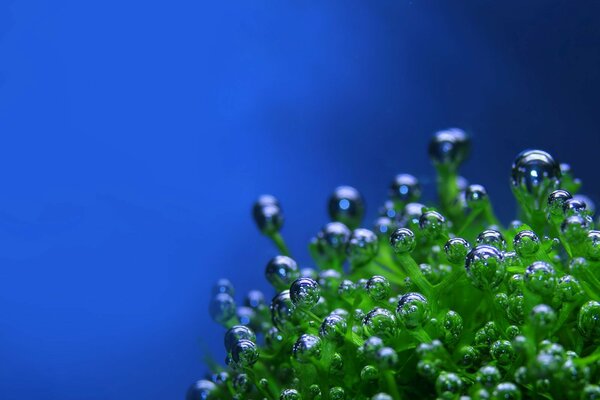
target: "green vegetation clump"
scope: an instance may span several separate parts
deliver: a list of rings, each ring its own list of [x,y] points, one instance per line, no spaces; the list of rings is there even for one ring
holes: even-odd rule
[[[476,184],[468,185],[457,170],[469,154],[470,138],[458,128],[435,133],[428,150],[437,172],[438,206],[420,204],[421,187],[414,175],[400,174],[391,182],[389,196],[371,230],[360,227],[366,207],[358,190],[348,186],[336,188],[327,206],[331,219],[310,241],[309,250],[317,268],[300,268],[290,254],[279,232],[284,222],[280,203],[272,196],[261,196],[253,207],[253,216],[262,233],[273,240],[280,254],[266,263],[265,276],[276,292],[270,301],[259,291],[249,291],[241,306],[235,302],[232,284],[224,278],[215,285],[210,310],[213,319],[225,328],[224,345],[227,352],[226,367],[212,365],[212,375],[191,385],[187,399],[302,399],[307,400],[376,399],[600,399],[600,231],[594,230],[593,203],[577,193],[580,185],[566,164],[558,164],[546,151],[528,150],[518,155],[512,166],[511,185],[519,207],[519,219],[504,227],[498,221],[485,188]]]

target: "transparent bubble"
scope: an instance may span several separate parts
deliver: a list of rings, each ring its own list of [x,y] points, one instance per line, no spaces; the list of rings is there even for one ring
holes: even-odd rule
[[[434,164],[451,165],[457,166],[464,162],[468,155],[470,150],[470,139],[466,133],[462,130],[457,128],[451,128],[449,129],[437,132],[430,141],[428,149],[429,155]]]
[[[522,324],[524,319],[524,296],[520,293],[513,295],[509,296],[506,312],[507,318],[512,322],[516,324]]]
[[[393,397],[388,394],[384,393],[378,393],[371,397],[371,400],[393,400]]]
[[[211,376],[211,380],[218,385],[220,384],[224,384],[230,381],[230,377],[228,372],[224,371],[223,371],[216,373]]]
[[[212,298],[209,307],[209,312],[211,316],[214,321],[220,324],[224,324],[231,320],[235,317],[236,313],[236,305],[234,300],[229,294],[225,293],[219,293]]]
[[[515,193],[532,203],[533,207],[539,209],[542,201],[546,199],[550,192],[557,189],[560,183],[561,173],[559,165],[549,153],[539,150],[527,150],[520,153],[516,158],[512,166],[511,182]]]
[[[456,311],[450,310],[444,315],[443,325],[445,332],[445,342],[447,343],[454,344],[459,340],[463,330],[463,320],[461,316]]]
[[[253,342],[249,340],[245,339],[241,339],[236,342],[231,351],[233,360],[239,365],[243,367],[249,367],[255,364],[259,357],[259,353],[257,345]]]
[[[534,232],[527,230],[518,232],[513,241],[514,247],[517,254],[522,257],[531,257],[536,254],[540,247],[540,240]]]
[[[457,237],[449,239],[445,245],[444,248],[448,261],[454,264],[458,264],[464,262],[467,254],[471,247],[469,243],[465,239]]]
[[[586,210],[589,215],[593,215],[594,214],[596,210],[596,206],[593,200],[587,196],[579,193],[573,196],[573,198],[585,204],[586,206]]]
[[[563,205],[563,212],[565,216],[580,215],[587,215],[586,210],[587,212],[587,207],[586,203],[582,200],[577,198],[566,199]]]
[[[314,335],[306,334],[302,334],[295,343],[293,347],[293,354],[295,358],[298,362],[304,363],[308,363],[313,360],[320,359],[321,355],[321,341],[319,337]]]
[[[457,397],[457,395],[461,393],[463,387],[463,383],[461,379],[457,374],[450,372],[442,372],[438,377],[435,384],[436,391],[438,395],[443,399],[453,399]]]
[[[495,361],[500,365],[507,366],[511,364],[515,357],[514,350],[510,341],[504,340],[498,340],[493,342],[490,348],[490,354]]]
[[[339,271],[332,269],[327,269],[319,272],[318,279],[318,283],[322,291],[326,293],[333,293],[339,288],[341,281],[341,275]]]
[[[319,335],[324,339],[332,341],[338,344],[343,343],[348,327],[346,317],[341,315],[333,313],[326,317],[320,327],[319,331]]]
[[[360,375],[362,381],[366,383],[371,383],[379,379],[380,375],[379,371],[375,366],[371,365],[367,365],[362,368]]]
[[[497,367],[493,365],[487,365],[480,368],[476,375],[476,379],[478,383],[485,387],[490,388],[494,386],[499,382],[501,378],[501,374]]]
[[[394,179],[390,186],[389,193],[391,199],[396,203],[401,204],[418,201],[421,195],[421,187],[417,178],[409,174],[398,174]]]
[[[197,381],[191,385],[187,392],[186,396],[186,400],[206,400],[212,398],[212,395],[216,393],[217,387],[214,383],[208,380],[203,379]]]
[[[558,282],[556,291],[559,299],[564,302],[573,302],[577,301],[583,297],[583,290],[578,280],[570,275],[565,275],[560,278]]]
[[[465,266],[467,275],[473,285],[478,288],[487,290],[497,288],[502,282],[506,273],[503,256],[501,252],[496,248],[488,245],[479,245],[471,250],[467,256]]]
[[[320,257],[327,262],[345,260],[346,252],[346,247],[350,239],[351,231],[347,226],[340,222],[330,222],[321,229],[317,235],[315,245],[316,250]]]
[[[597,261],[600,260],[600,231],[594,230],[588,231],[587,237],[584,243],[585,247],[586,257],[591,260]]]
[[[548,197],[546,207],[546,211],[551,215],[555,216],[559,216],[563,215],[563,211],[564,207],[566,201],[572,198],[572,195],[566,190],[559,189],[552,192]]]
[[[359,192],[355,188],[348,186],[340,186],[335,189],[334,193],[330,196],[328,204],[328,209],[330,217],[333,221],[341,222],[351,229],[357,228],[361,223],[365,210],[364,200]]]
[[[224,345],[227,352],[231,352],[235,344],[239,341],[243,339],[252,341],[256,341],[256,336],[254,332],[249,328],[245,326],[241,325],[236,325],[226,331],[224,338]]]
[[[393,369],[397,365],[399,360],[398,355],[394,349],[390,347],[383,347],[378,350],[375,358],[378,364],[381,369]]]
[[[413,232],[406,228],[400,228],[394,231],[390,237],[390,243],[395,252],[400,254],[412,252],[416,246],[416,240]]]
[[[278,255],[270,260],[266,266],[265,271],[266,279],[278,290],[288,289],[292,282],[299,277],[299,273],[297,263],[290,257],[282,255]]]
[[[423,213],[423,209],[426,208],[422,203],[413,202],[405,205],[402,215],[401,221],[402,227],[409,227],[418,226],[420,217]]]
[[[573,215],[568,217],[562,222],[561,227],[561,231],[564,236],[568,242],[575,244],[579,243],[585,240],[587,236],[589,229],[589,220],[581,216],[577,215]]]
[[[320,297],[320,288],[317,282],[310,278],[297,278],[292,284],[290,288],[290,298],[296,307],[308,309],[312,308],[318,301]]]
[[[378,211],[378,215],[381,216],[389,218],[393,220],[397,218],[399,214],[395,207],[394,201],[388,200],[384,202],[383,206],[380,207]]]
[[[343,388],[338,386],[334,387],[332,387],[329,391],[329,399],[332,400],[344,400],[345,398],[345,392]]]
[[[532,326],[543,332],[550,332],[554,326],[557,317],[555,312],[550,306],[543,304],[538,305],[534,306],[529,316],[529,320]]]
[[[595,384],[587,384],[584,388],[580,398],[582,399],[580,400],[595,400],[600,399],[600,386],[599,386]]]
[[[504,237],[498,230],[489,229],[480,233],[475,241],[479,245],[486,245],[494,247],[499,250],[503,251],[506,250],[506,242]]]
[[[284,221],[284,216],[280,204],[273,196],[267,195],[262,195],[255,203],[252,210],[253,217],[260,231],[267,235],[271,235],[277,232],[282,228]]]
[[[409,329],[414,329],[420,327],[429,320],[430,312],[430,308],[427,299],[419,293],[413,293],[404,294],[399,300],[396,311],[397,318]]]
[[[396,228],[396,224],[393,220],[388,217],[380,217],[375,220],[374,226],[374,231],[376,235],[383,238],[387,238]]]
[[[265,343],[269,349],[278,350],[282,347],[285,338],[283,334],[275,327],[271,327],[265,335]]]
[[[370,298],[376,301],[382,301],[388,298],[390,294],[391,288],[390,283],[386,277],[376,275],[369,279],[366,285],[367,292]]]
[[[297,390],[293,389],[284,389],[281,393],[279,399],[280,400],[302,400],[302,398],[300,394]]]
[[[521,333],[519,327],[518,327],[514,325],[511,325],[506,328],[505,336],[510,340],[512,340]]]
[[[447,228],[446,225],[446,220],[441,214],[436,211],[429,210],[422,214],[419,220],[419,227],[427,237],[434,238],[434,239],[445,233]]]
[[[511,382],[504,382],[497,385],[494,389],[492,393],[492,400],[521,400],[521,393],[517,386]]]
[[[293,312],[294,308],[290,296],[289,290],[284,290],[275,296],[272,301],[270,307],[273,324],[280,330],[285,331],[294,329]]]
[[[244,305],[253,309],[258,309],[266,305],[264,294],[261,291],[257,290],[252,290],[250,291],[249,291],[245,299],[244,300]]]
[[[236,391],[241,394],[243,394],[247,393],[251,390],[253,386],[251,381],[246,374],[242,373],[241,373],[234,377],[233,382],[233,386]]]
[[[365,333],[369,336],[376,336],[382,338],[387,338],[395,336],[396,332],[396,320],[393,314],[386,309],[378,307],[370,311],[363,319],[363,326]]]
[[[232,284],[228,279],[222,278],[221,278],[213,285],[212,292],[213,295],[216,295],[220,293],[224,293],[230,295],[230,296],[234,296],[234,288]]]
[[[353,265],[357,265],[358,266],[367,264],[376,256],[379,250],[379,242],[376,235],[371,230],[360,228],[353,230],[353,232],[347,247],[347,253],[349,258]]]
[[[459,364],[468,369],[475,368],[479,364],[480,360],[480,354],[476,348],[472,346],[462,346],[458,352],[458,358]]]
[[[346,279],[340,283],[337,294],[343,299],[348,300],[353,300],[355,294],[357,289],[355,283],[350,280]]]
[[[554,269],[550,264],[542,261],[537,261],[526,268],[524,275],[524,281],[527,288],[528,289],[537,294],[548,297],[552,295],[556,286],[557,281]]]
[[[577,321],[578,329],[585,338],[597,340],[600,336],[600,303],[596,301],[587,301],[581,308],[579,312]]]
[[[475,210],[481,208],[489,202],[487,191],[482,185],[474,184],[467,187],[465,191],[465,200],[468,207]]]

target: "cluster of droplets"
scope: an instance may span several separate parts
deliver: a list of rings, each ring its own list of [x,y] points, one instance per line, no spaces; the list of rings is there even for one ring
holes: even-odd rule
[[[216,283],[210,305],[211,317],[225,328],[226,368],[215,366],[212,375],[193,384],[188,391],[188,399],[300,399],[311,400],[436,398],[441,399],[600,399],[600,284],[600,231],[595,230],[593,203],[584,196],[575,194],[581,185],[567,164],[559,164],[544,150],[527,150],[518,155],[512,167],[511,184],[520,209],[519,219],[504,227],[498,222],[484,185],[468,183],[457,171],[470,152],[470,137],[458,128],[435,133],[428,150],[438,175],[439,207],[421,204],[421,185],[414,175],[398,174],[391,182],[388,196],[370,230],[362,227],[366,206],[358,190],[346,185],[335,189],[326,206],[331,219],[308,243],[314,267],[299,267],[280,234],[284,219],[280,203],[272,196],[261,196],[254,205],[253,216],[261,232],[272,240],[280,253],[266,263],[265,276],[275,292],[269,304],[260,290],[249,291],[241,306],[235,303],[233,286],[225,278]]]

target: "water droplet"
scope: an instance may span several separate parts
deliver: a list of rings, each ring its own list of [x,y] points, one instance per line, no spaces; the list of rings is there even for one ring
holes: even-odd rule
[[[419,293],[413,293],[407,293],[401,297],[397,305],[396,314],[401,322],[409,329],[415,329],[421,327],[424,323],[428,321],[430,313],[429,305],[427,299]]]
[[[259,351],[257,345],[252,341],[245,339],[241,339],[236,342],[231,351],[233,360],[240,366],[244,368],[250,367],[255,364],[258,360],[259,356]]]
[[[236,313],[236,305],[234,300],[229,294],[225,293],[219,293],[213,297],[209,307],[209,312],[213,320],[218,323],[223,325],[235,317]]]
[[[436,391],[439,396],[444,399],[453,399],[457,397],[461,393],[463,385],[461,378],[457,374],[450,372],[442,372],[438,377],[435,384]]]
[[[212,393],[213,395],[218,387],[212,382],[208,380],[203,379],[197,381],[191,385],[187,392],[186,396],[186,400],[207,400],[212,397]]]
[[[466,188],[465,193],[465,200],[468,207],[472,209],[479,209],[488,203],[489,201],[487,192],[484,186],[477,184],[472,184]]]
[[[379,250],[379,244],[376,234],[369,230],[362,228],[358,228],[353,231],[347,247],[347,253],[350,260],[353,265],[360,266],[367,264],[376,256]]]
[[[297,390],[293,389],[286,389],[282,391],[280,395],[279,400],[302,400],[302,398],[300,394]]]
[[[257,290],[252,290],[250,291],[249,291],[244,301],[244,305],[253,309],[258,309],[266,305],[265,300],[264,294],[261,291]]]
[[[502,253],[494,247],[487,245],[479,245],[471,250],[467,256],[465,266],[467,275],[473,285],[478,288],[484,290],[494,289],[500,285],[504,278],[506,273],[503,257]]]
[[[497,385],[494,389],[492,393],[492,400],[521,400],[521,393],[517,386],[510,382],[504,382]]]
[[[225,348],[227,352],[231,352],[235,343],[243,339],[251,341],[256,341],[256,336],[253,331],[249,328],[245,326],[241,325],[236,325],[226,331],[224,338],[224,342]]]
[[[387,217],[380,217],[375,220],[374,226],[374,231],[378,237],[383,238],[388,238],[391,233],[396,229],[396,223]]]
[[[559,189],[554,191],[549,195],[546,207],[546,211],[550,214],[556,216],[561,216],[564,212],[564,208],[566,201],[572,199],[572,195],[565,190]]]
[[[320,337],[308,334],[302,334],[295,343],[293,347],[293,354],[295,358],[298,362],[304,363],[308,363],[316,359],[320,359],[321,355],[321,342]]]
[[[540,247],[540,241],[536,234],[529,230],[525,230],[517,233],[514,238],[513,243],[516,253],[521,257],[527,258],[535,255],[538,251]]]
[[[348,186],[340,186],[335,189],[329,200],[328,207],[330,218],[334,221],[342,222],[351,229],[357,228],[361,223],[365,210],[364,200],[359,192],[355,188]]]
[[[343,343],[345,335],[347,331],[347,322],[345,317],[341,315],[333,313],[326,317],[320,327],[319,333],[322,338],[333,342],[339,344]]]
[[[370,311],[363,319],[363,325],[365,332],[368,336],[376,336],[382,338],[389,338],[395,336],[396,330],[396,320],[393,314],[386,309],[377,307]]]
[[[271,235],[277,232],[282,228],[284,221],[283,212],[278,200],[274,196],[268,195],[263,195],[254,203],[252,212],[255,222],[262,233],[267,235]]]
[[[351,231],[347,226],[340,222],[330,222],[323,227],[316,237],[316,249],[319,256],[321,258],[327,263],[334,261],[341,262],[345,259],[346,253],[346,247],[349,241],[351,235]]]
[[[569,216],[578,215],[583,216],[587,215],[586,211],[587,207],[585,202],[579,199],[575,198],[571,198],[566,200],[563,205],[563,212],[565,216]]]
[[[334,387],[332,387],[329,391],[329,399],[332,400],[344,400],[345,398],[345,392],[343,388],[338,386]]]
[[[532,326],[537,329],[541,332],[551,332],[554,325],[556,321],[556,314],[554,310],[549,306],[545,304],[539,304],[534,306],[529,316],[529,320]]]
[[[600,231],[594,230],[588,231],[587,237],[585,241],[585,250],[587,258],[591,260],[596,261],[600,260]]]
[[[398,363],[398,355],[395,350],[389,347],[382,347],[377,353],[375,358],[380,368],[384,370],[387,369],[393,369]]]
[[[212,289],[212,295],[216,295],[220,293],[224,293],[230,295],[230,296],[234,296],[234,288],[232,284],[228,279],[222,278],[215,283],[215,284]]]
[[[317,282],[310,278],[297,278],[292,284],[290,288],[290,298],[296,307],[306,309],[311,309],[318,301],[320,297],[320,288]]]
[[[540,150],[527,150],[520,153],[516,158],[512,166],[511,182],[516,195],[531,204],[529,206],[535,209],[539,209],[542,201],[546,199],[550,192],[557,189],[560,183],[561,174],[559,165],[547,152]]]
[[[524,281],[527,288],[536,294],[547,297],[552,295],[556,286],[556,275],[553,267],[548,263],[541,261],[537,261],[526,268],[524,275]]]
[[[497,367],[493,365],[487,365],[480,368],[476,375],[476,379],[478,383],[485,387],[490,388],[494,386],[499,382],[501,378],[501,374]]]
[[[600,336],[600,303],[596,301],[587,301],[581,308],[579,312],[577,322],[579,330],[585,338],[597,340]]]
[[[409,253],[415,249],[416,245],[416,239],[413,232],[409,229],[405,228],[399,228],[393,232],[390,236],[390,243],[395,252],[400,254]]]
[[[465,239],[457,237],[449,239],[445,245],[444,248],[448,261],[453,264],[458,264],[464,262],[467,254],[471,247],[469,243]]]
[[[506,242],[504,237],[498,230],[489,229],[480,233],[475,241],[479,245],[486,245],[494,247],[499,250],[502,251],[506,250]]]
[[[429,210],[422,214],[419,220],[419,226],[425,235],[426,236],[434,239],[439,237],[446,232],[446,220],[441,214],[436,211]]]
[[[596,211],[596,207],[594,201],[589,197],[585,195],[581,194],[576,194],[572,197],[576,200],[584,204],[585,204],[587,212],[589,215],[593,215]]]
[[[514,350],[510,341],[504,340],[498,340],[491,344],[490,350],[490,354],[495,361],[500,365],[506,366],[511,364],[515,356]]]
[[[362,381],[367,384],[372,384],[379,379],[380,375],[379,371],[375,366],[371,365],[367,365],[362,368],[360,375]]]
[[[452,165],[457,166],[466,160],[470,150],[470,139],[466,133],[463,130],[456,128],[449,129],[437,132],[430,141],[428,149],[429,155],[432,160],[435,164]]]
[[[578,300],[582,298],[583,292],[581,285],[577,279],[570,275],[565,275],[559,279],[557,286],[557,294],[560,300],[564,302],[573,302]]]
[[[400,206],[406,203],[418,201],[421,195],[421,187],[417,178],[409,174],[398,174],[394,179],[390,186],[389,193],[390,197],[396,204]]]
[[[281,290],[289,288],[289,287],[294,280],[298,278],[299,274],[297,263],[291,258],[287,256],[279,255],[270,260],[267,264],[265,270],[265,275],[267,279],[277,290]]]
[[[458,341],[463,330],[463,320],[461,316],[456,311],[450,310],[444,315],[443,325],[445,333],[445,343],[450,344],[454,344]]]
[[[382,301],[388,298],[390,294],[391,288],[390,282],[385,277],[381,276],[372,276],[368,281],[366,285],[366,289],[369,297],[375,301]]]
[[[290,296],[289,290],[284,290],[275,296],[272,301],[270,307],[273,324],[282,331],[294,330],[295,326],[293,322],[293,312],[294,308]]]

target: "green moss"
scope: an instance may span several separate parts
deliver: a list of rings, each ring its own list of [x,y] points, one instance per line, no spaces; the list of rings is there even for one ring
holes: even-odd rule
[[[253,214],[260,231],[272,240],[280,254],[266,264],[266,277],[277,293],[269,303],[260,292],[252,291],[241,306],[234,305],[232,284],[223,279],[216,284],[211,305],[212,318],[226,328],[227,367],[214,367],[214,377],[196,382],[188,391],[188,400],[199,399],[522,399],[563,399],[598,398],[600,374],[600,233],[595,230],[591,211],[574,195],[581,183],[571,175],[569,167],[556,163],[550,155],[537,149],[518,154],[511,172],[512,189],[520,208],[519,220],[504,227],[499,224],[486,191],[481,185],[465,186],[457,170],[469,153],[470,141],[465,132],[455,129],[437,133],[430,143],[430,155],[438,173],[439,206],[419,204],[421,189],[417,179],[405,173],[396,177],[390,186],[390,198],[384,205],[372,231],[360,227],[365,207],[360,193],[349,186],[337,188],[327,204],[332,220],[310,241],[309,250],[318,269],[298,268],[279,233],[284,221],[280,203],[273,196],[262,196],[253,207]]]

